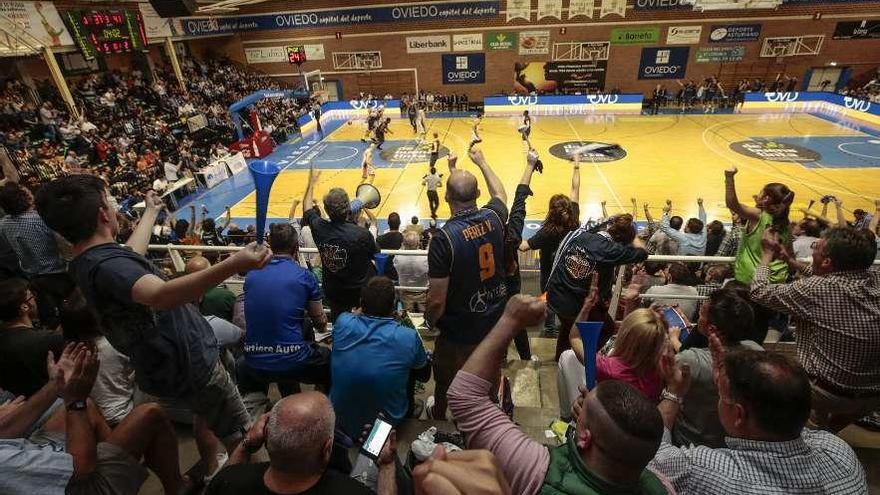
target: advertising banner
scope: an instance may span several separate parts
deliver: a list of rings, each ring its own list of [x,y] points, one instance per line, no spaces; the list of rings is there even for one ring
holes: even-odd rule
[[[312,61],[321,60],[325,60],[326,58],[325,52],[323,44],[303,44],[307,58],[307,60]]]
[[[698,44],[700,40],[701,34],[702,26],[697,25],[695,26],[671,26],[668,28],[666,44],[673,45],[677,45]]]
[[[593,0],[569,0],[568,14],[568,18],[572,19],[579,16],[584,16],[590,18],[592,17],[594,4]]]
[[[689,9],[693,8],[693,4],[684,4],[679,0],[635,0],[633,4],[635,10],[666,10]]]
[[[476,33],[474,34],[456,34],[452,36],[453,51],[457,52],[472,51],[483,51],[483,37],[482,33]]]
[[[738,62],[743,60],[745,56],[746,50],[745,46],[719,46],[701,47],[697,49],[695,56],[695,63],[717,63]]]
[[[754,42],[759,40],[761,33],[762,24],[737,24],[733,25],[713,25],[710,30],[709,41],[717,43],[731,43]]]
[[[518,93],[546,92],[584,90],[604,90],[607,67],[607,61],[601,60],[596,62],[580,61],[567,61],[519,63],[515,65],[514,91]]]
[[[611,30],[611,45],[652,44],[659,43],[660,39],[659,34],[661,30],[657,27],[649,27],[645,28],[616,28]]]
[[[447,52],[452,51],[451,43],[449,35],[437,35],[433,36],[428,36],[406,37],[407,53],[418,53]]]
[[[513,48],[517,40],[517,37],[515,33],[503,32],[493,33],[488,34],[488,40],[487,45],[490,50],[509,50]]]
[[[73,45],[73,41],[59,15],[53,3],[49,2],[17,1],[0,1],[0,15],[14,22],[17,28],[22,30],[45,46],[56,47],[66,45]],[[21,47],[21,52],[3,42],[0,46],[0,54],[25,53],[31,51],[26,47]],[[10,23],[4,19],[0,24],[6,26]],[[8,40],[10,45],[13,40]]]
[[[682,79],[685,75],[689,52],[689,47],[677,47],[673,48],[642,48],[639,70],[638,79]]]
[[[833,35],[833,39],[837,40],[860,39],[880,39],[880,20],[864,20],[852,22],[838,22]]]
[[[171,18],[161,18],[148,1],[143,3],[137,3],[140,10],[146,35],[148,39],[158,39],[175,36],[179,34],[174,27]]]
[[[269,47],[244,48],[246,60],[248,64],[270,63],[287,62],[287,54],[285,46],[273,46]]]
[[[514,19],[522,18],[520,19],[530,20],[531,12],[531,0],[507,0],[506,9],[506,19],[508,22]]]
[[[485,54],[480,53],[478,54],[468,54],[464,55],[448,54],[442,55],[443,84],[481,84],[485,83]]]
[[[549,54],[550,44],[550,31],[523,31],[519,33],[518,42],[518,53],[521,55],[545,55]]]
[[[399,4],[377,7],[367,7],[361,6],[328,10],[303,10],[299,11],[239,16],[205,17],[188,17],[179,19],[186,36],[194,36],[264,30],[317,28],[328,27],[353,27],[384,23],[436,20],[446,21],[497,17],[500,13],[500,0],[474,0],[473,1]]]
[[[562,0],[538,0],[537,5],[537,19],[540,20],[547,17],[555,18],[561,20],[562,14]]]

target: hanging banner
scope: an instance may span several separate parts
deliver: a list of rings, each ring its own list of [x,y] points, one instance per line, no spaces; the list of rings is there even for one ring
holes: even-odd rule
[[[761,34],[761,24],[739,24],[735,25],[712,25],[708,41],[718,43],[737,43],[758,41]]]
[[[658,27],[650,27],[646,28],[616,28],[611,30],[611,45],[650,44],[659,43],[659,35],[660,31]]]
[[[269,47],[244,48],[246,60],[248,64],[273,63],[287,62],[287,54],[285,46],[273,46]]]
[[[55,47],[67,45],[73,45],[73,41],[66,29],[53,3],[49,2],[15,1],[0,1],[0,23],[0,27],[5,27],[10,30],[22,30],[28,35],[26,39],[34,37],[44,46]],[[20,50],[12,48],[5,43],[0,43],[0,54],[26,53],[32,51],[23,45]],[[8,40],[10,45],[13,40]],[[14,27],[9,25],[15,23]]]
[[[639,70],[638,79],[681,79],[685,76],[687,63],[689,54],[689,48],[685,47],[678,47],[674,48],[642,48]]]
[[[479,32],[474,34],[460,34],[453,35],[452,41],[453,47],[453,51],[457,52],[474,51],[483,51],[483,35]]]
[[[739,46],[719,46],[701,47],[697,49],[695,56],[695,63],[716,63],[739,62],[745,59],[746,47],[741,45]]]
[[[561,20],[562,16],[562,0],[538,0],[537,9],[537,21],[547,17],[555,18]]]
[[[307,58],[307,60],[312,61],[321,60],[325,60],[326,58],[325,52],[323,44],[303,44]]]
[[[450,35],[438,35],[434,36],[430,36],[406,37],[407,53],[419,53],[442,52],[447,52],[452,51],[450,39]]]
[[[497,17],[500,12],[500,0],[474,0],[472,1],[400,4],[378,7],[349,7],[326,10],[305,10],[290,12],[236,16],[208,17],[190,17],[177,19],[181,24],[186,35],[195,36],[264,30],[321,28],[334,27],[354,27],[386,23],[422,21],[446,21]]]
[[[518,52],[521,55],[545,55],[549,54],[550,42],[550,31],[523,31],[519,33]]]
[[[607,60],[601,60],[594,62],[582,61],[517,63],[514,67],[515,71],[514,92],[521,94],[530,94],[536,92],[575,91],[579,90],[585,92],[604,89],[607,69]]]
[[[693,3],[683,4],[681,0],[635,0],[633,4],[635,10],[668,10],[689,9],[693,7]]]
[[[161,39],[178,35],[174,26],[170,18],[161,18],[149,2],[137,3],[141,14],[146,35],[149,40]]]
[[[875,20],[871,21],[865,20],[852,22],[838,22],[833,35],[833,39],[837,40],[860,39],[880,39],[880,20]]]
[[[592,19],[594,0],[569,0],[568,15],[568,19],[572,19],[578,16],[584,16]]]
[[[464,55],[446,54],[442,55],[442,68],[443,72],[442,76],[443,84],[481,84],[485,83],[485,53]]]
[[[508,33],[502,32],[500,33],[494,33],[488,34],[488,38],[487,45],[490,50],[512,50],[517,39],[516,33]]]
[[[666,43],[668,45],[697,44],[699,43],[701,35],[702,26],[697,25],[695,26],[672,26],[668,28]]]
[[[531,14],[531,0],[507,0],[506,17],[507,22],[519,18],[529,21]]]
[[[618,15],[621,17],[625,17],[626,13],[626,0],[602,0],[601,5],[600,14],[600,18],[603,18],[609,15],[614,14]]]

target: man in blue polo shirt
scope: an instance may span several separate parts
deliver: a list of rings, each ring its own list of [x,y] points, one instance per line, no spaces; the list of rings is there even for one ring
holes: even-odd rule
[[[329,383],[329,349],[316,344],[310,329],[304,328],[305,316],[309,315],[314,331],[323,332],[326,326],[318,283],[313,274],[297,263],[298,241],[295,229],[290,224],[271,224],[269,241],[275,255],[265,268],[248,273],[244,286],[244,310],[247,329],[244,348],[244,356],[238,367],[239,387],[243,395],[253,392],[267,392],[270,383],[276,382],[283,396],[298,391],[299,381],[323,386]]]
[[[332,380],[330,395],[339,423],[346,434],[355,439],[361,432],[364,425],[370,423],[383,411],[392,422],[398,422],[407,416],[411,406],[414,380],[426,382],[430,377],[431,370],[422,341],[414,329],[401,325],[393,318],[395,295],[393,282],[385,277],[373,277],[362,289],[360,312],[341,314],[334,325],[333,334],[334,339],[331,364]]]

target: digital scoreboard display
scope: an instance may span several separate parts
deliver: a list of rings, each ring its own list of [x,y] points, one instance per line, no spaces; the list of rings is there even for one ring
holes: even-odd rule
[[[287,50],[288,60],[290,64],[301,64],[307,61],[305,50],[304,46],[287,46],[286,48]]]
[[[95,58],[97,54],[125,53],[139,50],[147,51],[147,40],[140,10],[134,10],[73,10],[64,12],[62,17],[70,33],[85,59],[90,60]]]

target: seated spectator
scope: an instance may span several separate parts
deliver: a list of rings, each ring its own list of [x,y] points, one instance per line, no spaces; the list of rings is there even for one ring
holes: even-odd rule
[[[688,255],[699,256],[705,255],[706,249],[707,236],[705,228],[706,216],[702,198],[698,198],[697,201],[699,213],[699,218],[692,218],[688,220],[683,232],[671,227],[669,214],[672,206],[671,201],[667,200],[660,226],[661,231],[676,242],[677,246],[676,254],[680,256],[684,256]]]
[[[262,416],[253,426],[246,437],[208,487],[205,495],[238,495],[247,493],[334,494],[369,495],[373,492],[349,476],[328,467],[334,440],[334,429],[336,418],[331,402],[324,395],[317,392],[305,392],[283,398],[273,408],[271,412]],[[379,495],[396,493],[394,479],[395,473],[393,456],[386,448],[379,460]],[[269,462],[254,462],[251,457],[265,446],[269,458]]]
[[[806,218],[799,222],[792,222],[791,233],[793,237],[792,244],[792,250],[795,257],[799,259],[808,258],[812,258],[813,249],[823,230],[821,225],[817,220],[810,218]]]
[[[841,439],[828,432],[803,429],[810,415],[810,381],[803,369],[781,354],[747,350],[725,353],[719,339],[713,336],[710,344],[719,399],[717,403],[718,415],[726,436],[727,447],[715,449],[706,446],[676,447],[672,445],[670,430],[674,427],[683,398],[688,392],[689,373],[675,366],[665,366],[667,387],[659,407],[665,426],[662,443],[650,466],[669,479],[678,493],[722,494],[743,493],[840,493],[863,494],[868,492],[864,470],[850,447]],[[756,274],[756,280],[766,276],[766,267],[763,275]]]
[[[418,217],[416,216],[411,216],[411,222],[404,230],[404,236],[408,232],[412,231],[416,233],[417,235],[421,236],[424,230],[422,226]]]
[[[637,284],[639,293],[643,293],[653,286],[663,286],[666,282],[666,277],[665,270],[667,267],[666,263],[661,262],[645,261],[633,276],[632,283]]]
[[[394,256],[393,263],[398,276],[398,281],[401,287],[428,287],[428,260],[427,255]],[[427,290],[400,290],[400,299],[405,310],[419,313],[424,312],[426,304]],[[419,250],[420,234],[411,230],[404,233],[403,250]]]
[[[578,415],[576,426],[567,432],[568,441],[565,445],[548,448],[533,440],[519,429],[489,397],[489,391],[499,372],[499,367],[513,338],[521,329],[539,324],[544,319],[545,305],[532,296],[516,295],[508,302],[504,315],[476,349],[456,376],[449,390],[449,405],[459,430],[464,434],[468,448],[487,449],[495,455],[510,486],[510,493],[529,495],[540,493],[627,493],[660,494],[669,492],[656,474],[646,468],[660,443],[663,427],[661,418],[654,404],[631,386],[616,380],[603,382],[585,396],[582,413]]]
[[[235,294],[224,285],[220,285],[207,290],[199,303],[199,307],[202,314],[208,316],[215,316],[230,322],[233,320],[233,310],[236,298]],[[204,257],[200,256],[194,256],[185,264],[185,273],[190,274],[202,271],[211,267],[210,261]]]
[[[411,377],[424,383],[430,378],[431,370],[421,339],[416,331],[400,324],[394,320],[395,293],[393,283],[387,277],[373,277],[362,290],[360,314],[345,313],[338,318],[333,329],[333,347],[331,355],[332,385],[330,391],[330,397],[339,416],[339,423],[345,433],[353,438],[359,434],[364,424],[371,423],[378,413],[384,412],[392,422],[399,422],[413,410],[413,389],[407,386]]]
[[[768,234],[762,240],[762,257],[751,286],[751,297],[754,302],[791,316],[795,328],[798,357],[809,377],[812,388],[812,423],[836,433],[855,420],[880,407],[880,338],[880,271],[871,269],[877,248],[876,238],[870,231],[844,227],[837,227],[825,231],[817,242],[812,255],[812,265],[805,265],[791,258],[781,245],[778,238]],[[770,284],[769,265],[775,260],[781,260],[806,277],[789,284]]]
[[[653,295],[687,295],[698,296],[698,291],[694,286],[696,281],[693,274],[684,263],[676,262],[669,264],[666,270],[668,284],[655,286],[648,289],[644,294]],[[697,304],[698,300],[677,299],[673,297],[665,298],[655,298],[650,299],[653,305],[666,306],[677,306],[683,314],[692,321],[696,312]]]
[[[272,223],[269,229],[269,242],[275,254],[268,265],[247,275],[244,286],[244,311],[247,324],[243,356],[238,365],[239,387],[243,395],[253,392],[267,393],[269,384],[276,381],[283,397],[299,390],[299,382],[327,385],[330,379],[330,349],[314,343],[314,335],[305,328],[305,317],[308,316],[315,331],[324,332],[326,325],[318,282],[312,273],[298,264],[298,242],[295,230],[290,224]]]
[[[17,395],[30,396],[40,389],[47,380],[45,363],[47,353],[50,351],[59,356],[64,346],[63,336],[58,332],[34,328],[34,320],[37,315],[36,299],[25,279],[9,279],[0,281],[0,342],[0,387]]]
[[[683,403],[672,431],[672,441],[676,446],[703,445],[713,448],[724,447],[724,430],[718,416],[718,391],[713,378],[714,363],[708,348],[696,348],[692,347],[677,354],[676,361],[689,367],[691,380],[688,393],[682,398]],[[751,333],[754,316],[749,302],[741,298],[735,290],[723,289],[712,294],[701,307],[696,331],[707,338],[711,335],[716,335],[726,350],[748,349],[761,350],[761,346],[745,338]],[[674,349],[680,347],[678,328],[669,330]]]
[[[84,344],[66,346],[57,364],[51,356],[46,364],[49,381],[26,401],[0,389],[0,493],[9,494],[63,493],[80,494],[137,495],[148,474],[145,466],[157,475],[166,494],[184,493],[191,483],[185,480],[179,472],[177,442],[172,426],[158,405],[149,403],[135,408],[120,425],[111,430],[98,410],[87,400],[98,370],[97,356],[86,349]]]

